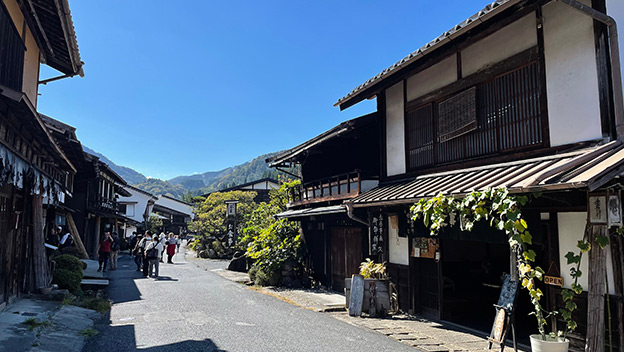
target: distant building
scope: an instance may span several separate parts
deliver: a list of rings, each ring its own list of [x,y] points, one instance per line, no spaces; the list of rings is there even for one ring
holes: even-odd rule
[[[133,232],[144,232],[147,228],[148,221],[155,203],[159,199],[155,195],[135,187],[129,185],[124,187],[131,195],[126,197],[121,197],[118,199],[119,207],[119,214],[131,220],[123,230],[123,233],[119,233],[124,237],[128,237],[131,236]]]
[[[183,235],[187,232],[188,224],[192,219],[194,215],[193,209],[193,205],[165,195],[159,195],[153,207],[153,212],[160,216],[163,221],[163,225],[162,232],[172,232],[177,235]]]
[[[258,203],[263,202],[269,202],[269,194],[270,190],[279,188],[279,181],[271,178],[264,178],[262,179],[256,180],[239,185],[227,188],[217,191],[208,193],[203,195],[203,197],[208,197],[211,193],[221,192],[219,193],[234,191],[252,191],[257,193],[257,195],[254,199],[254,202]]]

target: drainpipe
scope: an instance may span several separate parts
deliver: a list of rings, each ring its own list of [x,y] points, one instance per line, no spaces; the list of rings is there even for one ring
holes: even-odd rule
[[[609,34],[610,59],[611,63],[611,77],[613,86],[614,104],[616,131],[617,137],[620,141],[624,139],[624,105],[622,84],[621,77],[620,56],[616,21],[611,17],[586,5],[575,0],[555,0],[561,2],[584,14],[589,16],[598,21],[608,26]]]
[[[344,204],[346,208],[347,212],[347,215],[350,219],[365,225],[368,227],[369,223],[357,217],[353,214],[353,204],[349,201],[345,201]]]

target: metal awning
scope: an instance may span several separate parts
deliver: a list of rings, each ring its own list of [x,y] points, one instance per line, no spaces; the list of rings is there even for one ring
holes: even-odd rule
[[[422,198],[432,197],[440,194],[461,196],[476,190],[491,188],[506,187],[512,193],[523,193],[572,189],[585,189],[592,191],[602,186],[615,177],[624,173],[624,147],[620,141],[614,141],[601,146],[551,156],[457,170],[441,173],[422,175],[412,179],[385,184],[361,194],[350,201],[354,207],[362,207],[379,205],[408,204]]]
[[[320,215],[346,213],[347,211],[345,205],[334,205],[336,206],[331,206],[312,208],[293,210],[288,210],[281,213],[275,215],[275,217],[280,218],[290,218],[288,219]]]

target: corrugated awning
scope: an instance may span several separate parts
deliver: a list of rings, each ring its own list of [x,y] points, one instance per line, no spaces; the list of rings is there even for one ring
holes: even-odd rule
[[[293,210],[288,210],[281,213],[274,215],[278,218],[298,218],[319,215],[346,213],[346,207],[343,205],[336,205],[334,206],[330,206],[314,208]]]
[[[356,207],[395,204],[407,204],[422,198],[432,197],[440,194],[460,196],[475,191],[490,188],[507,187],[511,193],[524,193],[542,191],[573,189],[587,189],[591,191],[601,187],[610,180],[624,172],[624,147],[620,141],[614,141],[602,146],[551,156],[472,168],[419,176],[415,178],[383,185],[361,194],[350,201]]]

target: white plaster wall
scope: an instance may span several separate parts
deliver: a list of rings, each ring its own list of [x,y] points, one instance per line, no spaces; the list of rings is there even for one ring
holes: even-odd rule
[[[407,79],[406,84],[407,101],[415,99],[454,82],[457,80],[457,58],[455,54],[426,69],[416,74]]]
[[[408,249],[409,239],[406,237],[399,237],[398,220],[395,222],[397,226],[393,228],[393,223],[390,218],[397,215],[389,215],[387,223],[389,237],[388,235],[389,257],[389,262],[394,264],[409,265],[409,254]]]
[[[148,200],[152,198],[131,188],[127,188],[125,189],[133,195],[129,197],[119,197],[118,202],[123,203],[134,203],[134,216],[126,216],[138,222],[144,222],[143,215],[148,205]],[[149,212],[151,214],[151,208]]]
[[[607,14],[615,19],[618,27],[618,31],[621,32],[624,25],[624,1],[620,0],[606,0],[607,10]],[[620,33],[619,37],[620,59],[624,58],[624,38]]]
[[[537,45],[536,17],[535,13],[531,13],[523,17],[468,47],[461,52],[462,69],[462,73],[464,77],[481,70],[492,64],[499,62],[516,54],[520,53]]]
[[[566,254],[571,251],[578,255],[579,249],[575,246],[583,237],[586,223],[587,213],[583,212],[571,212],[567,213],[557,213],[559,237],[559,251],[560,263],[559,263],[561,274],[564,280],[564,287],[569,289],[574,281],[570,274],[570,267],[567,263]],[[613,268],[610,249],[607,245],[604,250],[607,254],[607,274],[610,294],[614,294]],[[580,269],[583,273],[578,281],[587,292],[588,284],[588,256],[586,252],[582,257]]]
[[[555,146],[595,139],[602,137],[594,35],[593,22],[591,18],[559,2],[551,2],[544,6],[543,10],[544,22],[544,47],[547,81],[547,92],[550,138],[550,146]],[[584,0],[583,3],[590,4],[590,0]]]
[[[193,210],[192,206],[182,202],[161,196],[159,196],[156,204],[167,208],[175,210],[181,213],[186,214],[190,217],[193,217]]]
[[[39,74],[39,66],[40,62],[39,49],[31,32],[26,28],[25,39],[26,51],[24,59],[24,70],[22,90],[36,107],[37,103],[37,98]]]
[[[386,99],[386,157],[387,163],[386,168],[388,176],[402,174],[406,172],[405,158],[404,111],[403,82],[399,82],[385,91]]]

